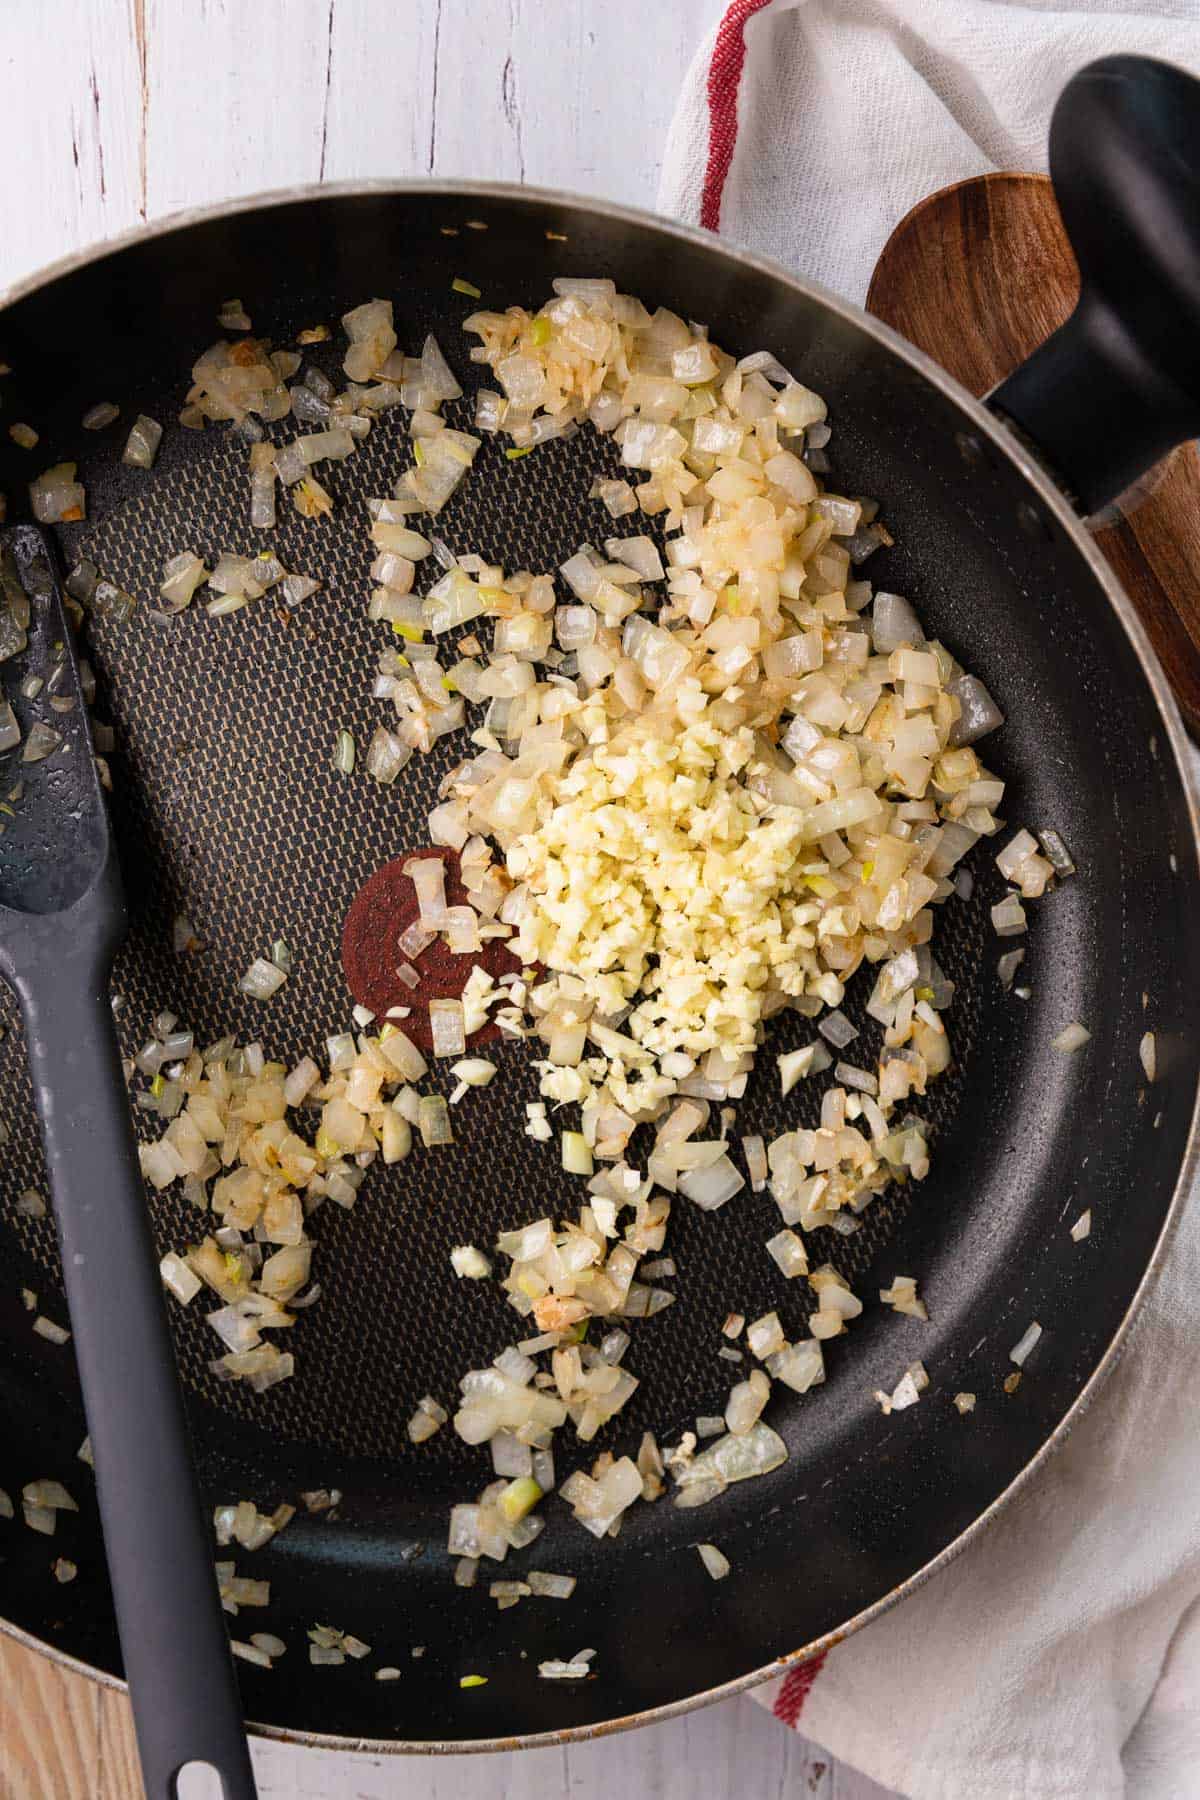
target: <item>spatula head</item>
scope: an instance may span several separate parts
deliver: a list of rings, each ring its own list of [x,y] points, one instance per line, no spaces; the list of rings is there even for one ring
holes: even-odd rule
[[[9,652],[0,663],[0,686],[21,730],[21,742],[0,756],[0,907],[10,913],[48,915],[67,911],[95,886],[111,860],[108,816],[98,776],[88,716],[54,556],[41,529],[24,524],[0,534],[0,653]],[[60,739],[41,760],[26,760],[50,731]],[[27,691],[34,676],[43,683],[34,696]]]

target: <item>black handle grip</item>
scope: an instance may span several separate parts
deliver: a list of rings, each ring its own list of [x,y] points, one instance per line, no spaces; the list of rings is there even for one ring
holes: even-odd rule
[[[224,1800],[255,1800],[256,1791],[213,1567],[213,1550],[191,1464],[186,1425],[107,989],[116,875],[110,862],[95,888],[68,914],[28,922],[34,947],[12,975],[24,1012],[32,1080],[41,1120],[62,1253],[63,1271],[93,1453],[105,1544],[146,1790],[151,1800],[175,1800],[177,1773],[190,1761],[212,1764],[221,1776]]]
[[[1052,116],[1049,145],[1050,170],[1059,207],[1080,268],[1081,298],[1071,318],[989,396],[989,404],[1017,424],[1085,513],[1100,510],[1177,444],[1200,433],[1200,82],[1169,64],[1121,54],[1104,58],[1080,70],[1065,87]]]

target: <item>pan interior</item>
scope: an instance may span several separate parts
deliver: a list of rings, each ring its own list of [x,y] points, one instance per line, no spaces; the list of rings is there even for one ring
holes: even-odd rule
[[[241,293],[259,334],[281,347],[375,293],[392,297],[401,347],[414,350],[432,329],[469,393],[448,412],[469,428],[474,385],[453,276],[466,275],[493,305],[541,303],[553,273],[606,273],[647,301],[703,317],[731,351],[769,347],[831,402],[833,485],[878,498],[897,543],[864,572],[913,599],[930,629],[989,684],[1010,717],[984,753],[1009,783],[1008,819],[1062,831],[1082,874],[1031,911],[1024,1002],[1000,990],[988,910],[1004,888],[983,845],[973,900],[941,908],[934,950],[958,989],[948,1020],[956,1061],[921,1109],[934,1127],[932,1175],[870,1207],[859,1234],[817,1246],[865,1298],[899,1272],[918,1276],[933,1318],[924,1326],[875,1307],[830,1351],[828,1384],[805,1399],[777,1389],[769,1414],[791,1447],[787,1468],[692,1515],[663,1504],[633,1512],[617,1542],[596,1546],[553,1501],[538,1547],[509,1563],[578,1573],[578,1599],[497,1614],[485,1591],[455,1593],[443,1547],[447,1507],[490,1480],[489,1458],[446,1431],[414,1451],[403,1426],[423,1393],[453,1407],[458,1377],[525,1333],[494,1287],[456,1281],[448,1250],[578,1203],[556,1154],[521,1134],[536,1079],[520,1047],[499,1048],[500,1078],[455,1111],[456,1148],[370,1171],[352,1214],[325,1206],[312,1223],[321,1300],[292,1332],[298,1375],[264,1396],[214,1381],[204,1302],[172,1313],[211,1498],[273,1503],[319,1485],[344,1490],[338,1520],[302,1515],[252,1564],[273,1583],[271,1610],[242,1623],[284,1634],[294,1651],[276,1671],[243,1670],[248,1711],[271,1725],[357,1737],[470,1740],[606,1721],[734,1679],[838,1626],[914,1573],[991,1503],[1051,1432],[1099,1361],[1149,1258],[1169,1201],[1190,1117],[1195,1051],[1183,999],[1195,976],[1194,853],[1170,749],[1141,669],[1075,544],[950,399],[852,323],[714,248],[681,238],[666,256],[652,227],[528,198],[423,193],[283,205],[157,238],[63,278],[0,321],[0,352],[15,366],[13,412],[43,430],[32,460],[6,445],[0,479],[14,503],[30,473],[61,456],[80,457],[91,521],[64,534],[142,602],[130,624],[92,629],[102,717],[115,727],[113,815],[132,919],[113,983],[130,1052],[167,1008],[207,1044],[230,1031],[290,1064],[350,1024],[338,950],[341,921],[358,887],[381,862],[421,845],[439,779],[461,754],[452,738],[388,789],[332,768],[335,734],[348,727],[362,750],[385,713],[368,691],[387,626],[370,624],[366,498],[387,493],[411,456],[401,414],[385,413],[357,455],[319,471],[336,504],[332,519],[302,520],[281,490],[276,534],[249,529],[247,445],[220,426],[197,436],[170,427],[223,299]],[[62,1317],[52,1226],[16,1215],[16,1196],[44,1179],[16,1010],[6,1001],[0,1056],[0,1119],[9,1131],[0,1201],[3,1258],[0,1485],[58,1473],[85,1502],[60,1535],[79,1544],[80,1581],[52,1592],[43,1541],[4,1527],[11,1618],[87,1661],[118,1667],[86,1472],[70,1458],[81,1430],[68,1354],[32,1339],[19,1288]],[[652,1429],[669,1442],[700,1413],[719,1411],[737,1370],[717,1357],[724,1313],[775,1310],[797,1336],[809,1299],[781,1280],[761,1246],[780,1224],[771,1198],[746,1194],[715,1216],[677,1202],[666,1248],[679,1265],[677,1306],[638,1327],[627,1360],[642,1388],[590,1450],[559,1444],[559,1475]],[[617,457],[590,429],[514,463],[491,437],[434,528],[452,550],[551,571],[583,542],[649,527],[639,518],[614,523],[588,490]],[[163,625],[148,615],[165,562],[185,548],[206,559],[267,544],[323,589],[289,616],[267,598],[222,621],[195,609]],[[816,1120],[822,1081],[778,1102],[773,1054],[812,1035],[806,1020],[775,1023],[734,1129],[771,1135]],[[383,1688],[358,1669],[337,1686],[303,1661],[303,1629],[320,1619],[359,1633],[406,1678]],[[279,936],[294,949],[293,975],[269,1006],[240,995],[238,977]],[[119,448],[139,410],[169,425],[153,475],[122,468]],[[886,1421],[871,1398],[921,1356],[933,1383],[920,1407]],[[598,1677],[578,1688],[537,1682],[534,1663],[595,1644]],[[151,1206],[163,1249],[196,1240],[204,1222],[169,1193]],[[1008,1350],[1035,1316],[1047,1335],[1016,1396],[1004,1392]],[[1139,1078],[1137,1039],[1156,1028],[1166,1078],[1151,1092]],[[93,445],[77,418],[100,398],[119,402],[123,418]],[[715,1589],[690,1546],[704,1537],[721,1544],[735,1572]],[[1058,1056],[1048,1040],[1075,1018],[1094,1033],[1084,1056]],[[205,944],[199,956],[174,953],[171,923],[184,912]],[[844,1008],[874,1047],[857,981]],[[1066,1228],[1089,1205],[1093,1236],[1076,1248]],[[949,1404],[960,1388],[980,1396],[970,1421]],[[458,1675],[489,1675],[466,1706]],[[337,376],[336,346],[305,354]]]

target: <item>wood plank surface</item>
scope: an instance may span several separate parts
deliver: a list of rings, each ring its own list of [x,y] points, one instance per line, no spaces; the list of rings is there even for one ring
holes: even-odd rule
[[[439,176],[515,180],[564,188],[653,207],[663,144],[687,62],[722,8],[720,0],[609,0],[604,8],[523,0],[394,0],[46,0],[45,5],[6,6],[0,52],[0,91],[10,144],[0,262],[0,287],[86,245],[187,207],[300,183],[368,177]]]

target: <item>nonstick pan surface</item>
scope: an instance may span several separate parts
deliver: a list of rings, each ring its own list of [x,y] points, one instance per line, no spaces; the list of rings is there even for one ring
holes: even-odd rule
[[[239,1665],[248,1716],[266,1730],[387,1747],[468,1747],[625,1722],[741,1682],[858,1621],[950,1551],[1040,1455],[1102,1372],[1164,1238],[1190,1147],[1196,1086],[1197,848],[1174,711],[1128,607],[1066,507],[983,411],[882,327],[761,262],[644,216],[524,190],[414,186],[277,199],[166,229],[55,273],[0,314],[6,414],[38,425],[38,451],[0,450],[13,517],[30,475],[61,457],[79,458],[91,517],[63,534],[67,561],[81,548],[143,602],[129,625],[93,627],[99,716],[116,727],[113,811],[133,924],[114,979],[130,1050],[166,1007],[207,1043],[230,1031],[291,1062],[350,1022],[338,945],[345,908],[379,863],[422,844],[438,779],[460,756],[451,739],[386,790],[330,766],[338,728],[365,744],[383,714],[368,688],[386,627],[369,623],[365,498],[387,491],[409,457],[400,417],[386,413],[356,456],[320,472],[337,505],[332,520],[302,521],[283,500],[274,536],[249,529],[247,447],[220,426],[195,435],[171,426],[221,303],[235,293],[278,348],[373,295],[391,297],[402,348],[434,330],[470,396],[480,376],[457,324],[474,305],[450,289],[464,275],[492,306],[541,304],[554,274],[604,274],[643,299],[710,322],[714,338],[739,355],[766,346],[829,400],[835,485],[877,498],[896,543],[866,567],[875,585],[902,592],[1007,710],[987,758],[1008,783],[1006,817],[1063,833],[1081,873],[1031,910],[1024,1003],[1000,989],[988,909],[1004,889],[985,845],[974,855],[975,897],[940,909],[935,949],[958,991],[948,1019],[956,1067],[930,1091],[934,1167],[928,1181],[873,1205],[858,1235],[820,1247],[865,1298],[899,1272],[918,1276],[932,1319],[924,1325],[873,1305],[831,1351],[827,1384],[804,1399],[777,1388],[768,1415],[790,1445],[787,1466],[689,1513],[664,1502],[632,1510],[618,1540],[596,1544],[552,1498],[538,1545],[506,1563],[576,1573],[576,1598],[497,1611],[486,1586],[456,1591],[444,1546],[448,1508],[490,1480],[490,1459],[446,1431],[414,1450],[403,1426],[422,1393],[453,1406],[458,1377],[521,1335],[494,1287],[455,1280],[448,1249],[578,1202],[556,1154],[521,1135],[536,1079],[520,1046],[497,1049],[501,1077],[456,1110],[456,1148],[370,1171],[353,1214],[326,1207],[312,1221],[322,1299],[292,1332],[297,1377],[261,1396],[213,1381],[203,1303],[172,1311],[208,1497],[272,1505],[319,1485],[343,1490],[336,1517],[304,1513],[238,1569],[271,1579],[272,1606],[237,1623],[284,1636],[290,1651],[270,1672]],[[52,1542],[0,1523],[0,1597],[11,1627],[110,1677],[120,1665],[88,1472],[73,1456],[84,1431],[70,1354],[33,1336],[20,1288],[62,1317],[52,1226],[16,1215],[16,1196],[44,1179],[16,1007],[5,1001],[0,1116],[9,1133],[0,1185],[0,1487],[56,1474],[82,1502]],[[779,1226],[773,1201],[747,1193],[715,1216],[677,1203],[669,1230],[679,1304],[636,1328],[627,1361],[643,1385],[591,1448],[556,1445],[560,1476],[652,1428],[664,1443],[722,1404],[736,1372],[716,1356],[724,1313],[776,1310],[795,1337],[810,1299],[779,1278],[762,1244]],[[587,490],[616,454],[590,431],[511,464],[491,438],[436,526],[453,549],[540,571],[614,529]],[[266,599],[223,621],[194,610],[162,626],[148,615],[164,562],[185,547],[206,558],[266,543],[325,588],[287,619]],[[772,1056],[810,1031],[796,1017],[774,1024],[735,1130],[770,1135],[816,1119],[821,1082],[779,1101]],[[308,1666],[304,1632],[317,1621],[351,1630],[374,1647],[370,1661],[333,1670]],[[238,977],[280,935],[296,953],[292,978],[268,1007],[240,995]],[[119,450],[137,411],[169,423],[154,473],[123,469]],[[932,1379],[920,1405],[886,1419],[871,1396],[920,1356]],[[196,1241],[203,1221],[170,1194],[151,1201],[162,1248]],[[540,1682],[536,1663],[594,1645],[596,1677],[581,1684]],[[1045,1332],[1015,1394],[1005,1392],[1009,1350],[1034,1318]],[[119,402],[123,418],[95,443],[77,421],[99,399]],[[185,911],[207,945],[202,956],[176,956],[170,928]],[[1086,1053],[1062,1057],[1049,1041],[1071,1019],[1092,1030]],[[734,1569],[713,1585],[692,1545],[717,1542]],[[1149,1027],[1158,1037],[1160,1079],[1146,1087],[1137,1044]],[[49,1574],[58,1554],[80,1565],[70,1588]],[[854,983],[845,1009],[875,1042]],[[336,374],[337,340],[305,355]],[[1093,1231],[1077,1246],[1067,1228],[1087,1206]],[[950,1402],[962,1388],[979,1396],[966,1420]]]

